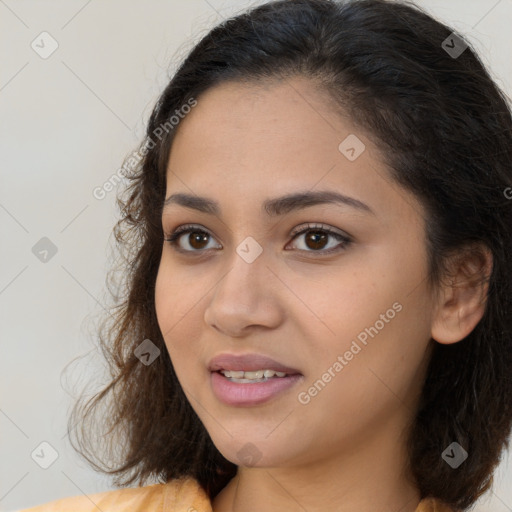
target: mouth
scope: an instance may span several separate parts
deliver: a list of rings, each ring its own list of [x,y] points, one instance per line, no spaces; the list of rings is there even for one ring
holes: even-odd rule
[[[290,375],[300,374],[300,371],[277,361],[265,355],[252,353],[244,354],[233,354],[226,353],[218,355],[211,359],[208,365],[208,370],[212,372],[219,371],[231,371],[238,372],[242,371],[249,374],[252,372],[267,371],[271,371],[283,373]],[[250,374],[247,378],[251,378]],[[239,376],[235,378],[241,378]]]
[[[239,383],[248,383],[265,382],[275,378],[284,378],[292,375],[285,372],[276,371],[269,369],[264,370],[250,371],[219,370],[218,372],[226,377],[229,381]]]
[[[211,385],[214,395],[225,404],[233,406],[253,406],[262,404],[287,391],[305,378],[299,371],[260,354],[247,354],[243,355],[221,354],[211,360],[208,368],[211,373]]]
[[[211,372],[211,387],[214,394],[218,400],[229,406],[243,407],[256,406],[267,402],[279,396],[284,396],[291,388],[295,386],[304,379],[303,375],[298,374],[292,375],[286,375],[282,377],[264,377],[260,379],[238,379],[231,377],[226,377],[221,371]]]

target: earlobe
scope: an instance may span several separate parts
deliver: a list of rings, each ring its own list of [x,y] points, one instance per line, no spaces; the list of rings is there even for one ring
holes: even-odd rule
[[[436,341],[443,344],[455,343],[463,339],[472,332],[485,313],[490,276],[492,271],[492,252],[483,244],[472,244],[450,258],[449,269],[450,267],[449,277],[442,282],[432,321],[431,337]]]

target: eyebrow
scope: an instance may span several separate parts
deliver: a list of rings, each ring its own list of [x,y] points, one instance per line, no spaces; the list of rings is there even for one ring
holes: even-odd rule
[[[375,212],[366,204],[357,199],[332,191],[327,190],[325,191],[307,191],[294,193],[279,197],[265,200],[262,206],[262,210],[269,216],[273,217],[287,214],[294,211],[321,204],[339,204],[348,206],[363,212],[375,215]],[[222,213],[219,203],[212,199],[204,197],[182,193],[175,193],[168,197],[164,202],[164,209],[170,205],[175,204],[209,214],[218,216]]]

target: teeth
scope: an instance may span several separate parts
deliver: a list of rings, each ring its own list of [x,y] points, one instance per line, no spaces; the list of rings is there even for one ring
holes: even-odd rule
[[[266,378],[270,378],[275,376],[280,377],[285,377],[287,374],[284,372],[280,372],[272,370],[266,369],[268,370],[248,371],[234,371],[222,370],[220,371],[225,377],[234,379],[255,380]]]
[[[263,378],[264,372],[264,370],[258,370],[260,371],[256,371],[242,372],[245,374],[242,376],[240,376],[240,378],[253,379],[259,379]]]

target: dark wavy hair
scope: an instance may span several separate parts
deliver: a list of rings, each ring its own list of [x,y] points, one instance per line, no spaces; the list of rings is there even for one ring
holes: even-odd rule
[[[435,290],[447,272],[450,257],[465,248],[488,247],[493,258],[484,315],[470,334],[458,343],[434,345],[418,408],[407,441],[410,469],[422,498],[433,497],[457,509],[467,509],[491,486],[501,453],[508,447],[512,418],[512,292],[512,205],[505,192],[512,183],[512,124],[510,104],[464,36],[436,20],[414,4],[382,0],[333,1],[329,0],[281,0],[266,3],[222,22],[203,37],[188,54],[157,101],[148,122],[146,135],[138,150],[143,157],[128,177],[129,183],[117,199],[121,216],[113,230],[120,259],[107,280],[114,303],[99,329],[99,344],[110,369],[109,383],[87,401],[83,397],[74,404],[68,427],[73,447],[97,470],[114,476],[115,486],[144,485],[151,477],[162,483],[183,476],[194,476],[212,500],[235,474],[238,466],[222,457],[184,394],[170,360],[155,314],[155,285],[163,241],[161,216],[166,187],[166,167],[177,126],[169,128],[169,120],[189,102],[216,84],[228,81],[286,80],[295,76],[308,77],[329,94],[335,107],[347,114],[381,149],[392,179],[419,199],[425,208],[429,270],[428,282]],[[442,451],[456,440],[470,455],[456,471],[441,458]],[[144,339],[150,339],[162,353],[151,365],[143,365],[133,352]],[[449,53],[443,43],[450,35],[449,47],[466,48],[458,57]]]

